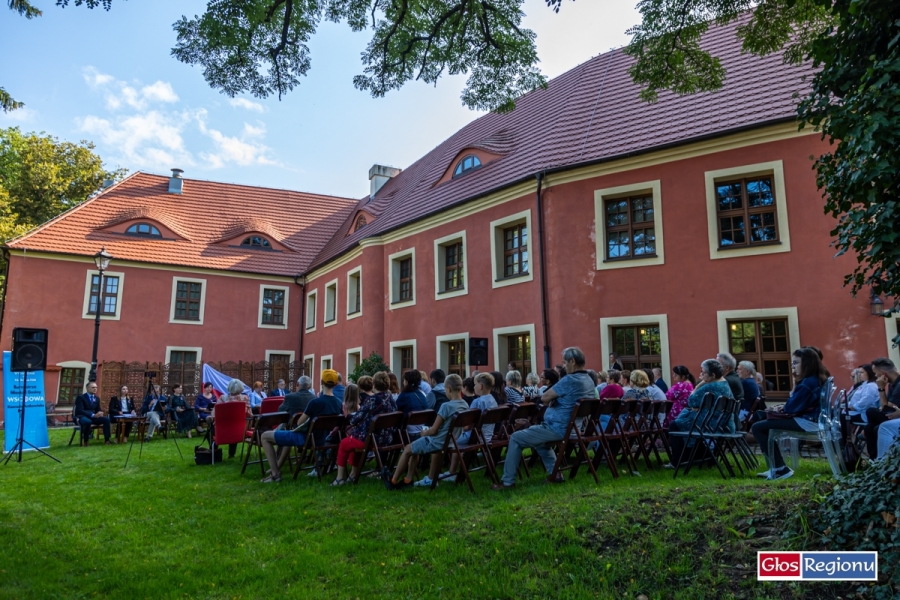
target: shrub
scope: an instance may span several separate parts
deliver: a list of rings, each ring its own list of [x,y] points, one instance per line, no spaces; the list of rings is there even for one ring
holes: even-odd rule
[[[386,364],[378,353],[372,352],[369,356],[362,360],[361,362],[348,377],[350,381],[356,383],[361,376],[371,376],[380,371],[389,371],[390,367]]]

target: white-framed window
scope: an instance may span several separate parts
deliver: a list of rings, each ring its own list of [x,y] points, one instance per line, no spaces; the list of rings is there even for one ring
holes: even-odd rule
[[[348,377],[359,365],[362,360],[362,347],[358,347],[354,348],[346,349],[346,373]]]
[[[417,368],[417,343],[416,339],[389,342],[390,356],[390,369],[402,382],[402,376],[405,371]]]
[[[535,351],[535,324],[522,325],[503,327],[493,329],[493,347],[494,369],[502,373],[506,372],[508,364],[512,363],[523,374],[523,379],[530,372],[534,372],[538,368]]]
[[[75,398],[85,392],[85,386],[88,381],[88,373],[90,372],[91,364],[83,361],[65,361],[55,365],[60,368],[60,373],[57,400],[57,406],[74,406]]]
[[[659,180],[594,190],[595,206],[596,269],[601,270],[664,264],[663,223],[661,200],[661,185]]]
[[[893,314],[884,319],[885,323],[887,350],[887,356],[893,361],[895,365],[900,365],[900,346],[895,346],[892,339],[897,336],[900,331],[900,315]]]
[[[203,279],[188,278],[174,275],[173,280],[171,305],[169,322],[174,323],[202,325],[204,321],[205,299],[207,288],[207,281]]]
[[[305,328],[307,332],[311,332],[316,329],[317,309],[317,290],[313,290],[307,293],[306,312],[306,319]]]
[[[303,356],[304,366],[304,375],[310,376],[314,389],[316,380],[315,363],[316,354],[309,354]]]
[[[791,250],[783,164],[781,160],[747,165],[705,172],[705,179],[710,259],[718,259],[786,252]]]
[[[434,240],[435,274],[435,299],[439,300],[468,294],[468,280],[466,230],[459,232]]]
[[[325,305],[324,326],[329,326],[334,325],[337,321],[338,280],[334,279],[325,285]]]
[[[347,320],[362,316],[362,267],[358,266],[347,273]]]
[[[329,369],[333,369],[333,355],[323,355],[320,359],[320,372]]]
[[[102,286],[100,281],[99,270],[87,270],[83,307],[83,319],[95,319],[98,303],[101,311],[101,320],[120,320],[125,274],[121,272],[104,271]]]
[[[626,362],[633,363],[636,368],[653,367],[658,362],[665,378],[670,377],[672,367],[670,357],[668,323],[667,314],[653,314],[600,318],[602,364],[609,369],[608,356],[613,352],[618,352]]]
[[[260,284],[260,302],[258,316],[258,327],[269,329],[287,329],[288,325],[288,313],[290,288],[286,286],[281,286],[266,284]]]
[[[464,380],[468,375],[468,360],[469,332],[461,333],[436,336],[436,347],[437,367],[444,371],[446,375],[453,374],[459,374]]]
[[[202,347],[167,346],[165,364],[181,364],[193,362],[199,364],[202,360]]]
[[[533,246],[530,209],[491,222],[490,227],[492,274],[492,287],[496,288],[525,282],[533,280],[533,266],[531,262],[531,250]]]
[[[388,258],[389,270],[389,287],[390,309],[395,309],[415,305],[416,301],[416,272],[415,247],[414,247],[391,254]]]

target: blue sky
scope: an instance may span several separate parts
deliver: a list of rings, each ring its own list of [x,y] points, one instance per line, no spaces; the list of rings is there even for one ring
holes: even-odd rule
[[[360,57],[371,32],[354,33],[344,24],[323,23],[311,42],[312,68],[301,84],[279,102],[277,98],[261,100],[248,96],[232,99],[208,87],[199,68],[183,65],[169,55],[176,37],[170,26],[182,15],[200,14],[206,2],[195,0],[115,0],[111,11],[56,7],[54,0],[33,0],[45,16],[28,21],[0,5],[0,51],[5,57],[0,84],[27,108],[0,116],[0,127],[18,125],[25,131],[44,131],[65,140],[92,140],[108,166],[168,174],[170,167],[184,168],[186,177],[290,189],[358,198],[368,193],[368,169],[375,163],[404,168],[481,114],[462,107],[459,97],[466,77],[445,77],[435,87],[415,82],[378,100],[353,88],[352,77],[362,71]],[[551,13],[543,0],[525,0],[526,26],[537,32],[542,71],[552,78],[597,54],[627,43],[626,29],[640,20],[631,0],[565,2],[559,14]]]

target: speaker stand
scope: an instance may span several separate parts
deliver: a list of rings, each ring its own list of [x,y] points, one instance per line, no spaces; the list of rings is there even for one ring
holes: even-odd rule
[[[30,371],[26,368],[23,372],[22,401],[19,411],[20,415],[18,433],[16,443],[9,452],[3,462],[4,465],[10,461],[13,455],[17,453],[17,462],[21,463],[24,446],[26,444],[33,449],[59,463],[62,462],[43,450],[24,440],[24,429],[27,389],[27,373]]]

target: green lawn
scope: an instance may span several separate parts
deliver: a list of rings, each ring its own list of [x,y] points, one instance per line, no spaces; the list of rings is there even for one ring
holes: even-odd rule
[[[63,464],[28,453],[26,462],[0,467],[0,595],[4,598],[184,597],[198,598],[638,598],[835,598],[836,588],[810,584],[755,582],[755,550],[791,546],[790,540],[782,540],[776,519],[793,511],[803,502],[810,477],[829,471],[825,460],[805,460],[794,479],[772,484],[749,477],[724,482],[715,470],[694,471],[673,481],[671,470],[656,470],[614,481],[604,469],[599,487],[585,470],[564,485],[546,485],[536,473],[512,492],[496,493],[479,473],[475,479],[477,494],[451,484],[442,484],[433,494],[420,488],[388,493],[379,480],[364,480],[356,487],[334,488],[307,478],[261,485],[258,466],[241,477],[237,458],[214,467],[197,467],[192,462],[194,440],[178,439],[185,459],[180,459],[172,441],[154,440],[124,468],[126,446],[67,447],[69,430],[51,431],[51,451]]]

